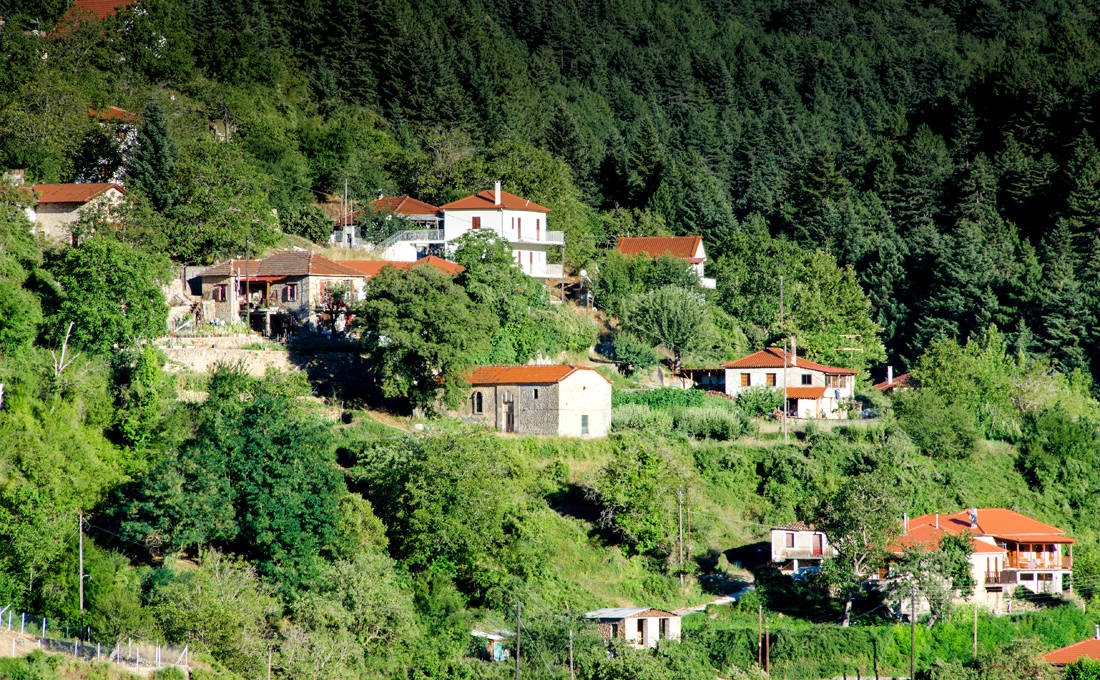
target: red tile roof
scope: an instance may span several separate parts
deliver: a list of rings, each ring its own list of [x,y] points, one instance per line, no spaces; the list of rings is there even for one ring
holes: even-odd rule
[[[826,389],[824,386],[810,386],[806,387],[800,386],[786,387],[786,397],[792,399],[818,399],[822,397]]]
[[[1053,664],[1062,665],[1068,665],[1082,658],[1100,660],[1100,639],[1093,637],[1052,651],[1040,657],[1042,661]]]
[[[873,385],[873,388],[880,391],[885,391],[894,389],[900,387],[909,387],[910,385],[911,373],[907,372],[899,375],[895,376],[893,382],[882,381]]]
[[[37,184],[31,186],[39,204],[66,203],[86,203],[107,190],[113,188],[125,194],[124,186],[114,183],[80,183],[78,184]]]
[[[85,10],[91,12],[99,19],[104,19],[116,13],[118,9],[122,8],[135,3],[140,0],[76,0],[70,11],[77,10]]]
[[[103,121],[135,122],[140,119],[140,115],[115,106],[110,106],[104,109],[89,109],[89,116]]]
[[[592,371],[600,377],[610,383],[604,376],[594,369],[569,365],[544,365],[540,366],[480,366],[474,369],[467,379],[473,385],[549,384],[560,382],[569,376],[579,371]]]
[[[727,363],[723,364],[723,368],[782,368],[784,361],[784,349],[777,347],[771,347]],[[824,365],[813,362],[801,357],[795,357],[787,353],[786,358],[788,367],[803,368],[809,370],[821,372],[832,375],[855,375],[857,371],[849,369]]]
[[[363,273],[351,267],[310,251],[280,251],[266,258],[249,260],[230,260],[201,271],[200,276],[206,277],[225,276],[239,272],[243,275],[247,273],[248,277],[275,276],[337,276],[364,277]]]
[[[631,256],[644,254],[653,257],[658,257],[665,254],[681,259],[690,260],[696,263],[703,260],[695,256],[701,243],[701,236],[683,236],[679,237],[621,237],[615,248],[622,254]]]
[[[1064,530],[1004,508],[978,508],[977,513],[977,527],[971,527],[968,509],[952,514],[926,514],[910,519],[908,532],[899,537],[897,543],[891,549],[899,553],[903,547],[922,546],[935,550],[944,534],[965,534],[987,536],[1017,542],[1072,543],[1077,540],[1065,535]],[[974,540],[975,552],[1004,552],[1000,548],[981,541]]]
[[[440,208],[409,196],[405,195],[394,197],[385,197],[371,201],[371,207],[376,211],[400,215],[421,216],[439,216]]]
[[[468,210],[503,209],[540,212],[549,213],[549,209],[531,201],[502,190],[501,195],[501,204],[495,204],[494,190],[485,190],[441,206],[441,210]]]
[[[376,275],[386,266],[390,266],[400,269],[409,269],[415,266],[424,265],[429,265],[453,276],[465,271],[464,267],[456,263],[434,256],[427,256],[412,262],[403,262],[380,260],[373,261],[363,260],[352,260],[344,261],[340,263],[356,270],[370,278]]]

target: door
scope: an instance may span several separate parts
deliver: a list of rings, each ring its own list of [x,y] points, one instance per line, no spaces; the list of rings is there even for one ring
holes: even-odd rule
[[[514,432],[514,403],[508,394],[504,403],[504,432]]]
[[[823,554],[823,540],[821,534],[814,534],[812,537],[812,555],[819,556]]]

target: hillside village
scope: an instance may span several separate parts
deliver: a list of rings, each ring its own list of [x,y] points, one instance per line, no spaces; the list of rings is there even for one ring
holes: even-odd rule
[[[0,389],[0,678],[193,678],[748,679],[753,678],[1100,679],[1100,267],[1100,154],[1090,121],[1100,88],[1099,14],[1067,0],[1037,9],[1001,3],[861,9],[846,2],[747,6],[464,3],[307,6],[278,2],[225,6],[198,0],[70,0],[0,6]],[[888,59],[854,49],[864,39]],[[919,49],[893,35],[928,38]]]

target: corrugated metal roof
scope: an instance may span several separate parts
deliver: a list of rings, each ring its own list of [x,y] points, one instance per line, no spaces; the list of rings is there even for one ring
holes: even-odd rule
[[[679,617],[675,613],[653,608],[643,607],[634,607],[632,608],[604,608],[588,612],[584,614],[585,618],[592,619],[610,619],[614,620],[634,617],[640,614],[653,612],[652,616],[673,617]]]

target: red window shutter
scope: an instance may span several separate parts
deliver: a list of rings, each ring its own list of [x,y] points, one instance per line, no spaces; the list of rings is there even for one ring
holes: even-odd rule
[[[479,229],[481,226],[481,219],[478,215],[472,218],[472,229]]]

